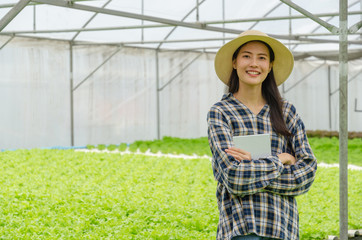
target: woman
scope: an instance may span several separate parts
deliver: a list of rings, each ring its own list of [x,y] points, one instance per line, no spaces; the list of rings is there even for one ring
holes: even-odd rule
[[[282,239],[295,240],[299,239],[299,219],[295,196],[306,193],[310,188],[314,180],[317,164],[307,139],[303,123],[292,104],[282,99],[277,87],[287,79],[293,68],[294,62],[292,54],[281,42],[261,32],[254,30],[249,30],[220,48],[215,58],[215,70],[218,76],[229,88],[229,93],[224,95],[221,101],[212,106],[208,114],[208,135],[210,147],[213,155],[212,165],[215,178],[218,182],[216,195],[218,200],[219,220],[217,235],[217,239],[229,240],[246,239]],[[250,154],[244,150],[234,147],[233,136],[260,134],[269,133],[271,137],[271,156],[260,159],[252,159]]]

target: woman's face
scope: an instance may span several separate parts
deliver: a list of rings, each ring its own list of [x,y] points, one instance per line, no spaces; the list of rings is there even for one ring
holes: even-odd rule
[[[233,62],[233,68],[236,69],[239,80],[240,86],[246,85],[250,86],[254,86],[261,85],[267,76],[270,71],[272,67],[272,63],[270,61],[270,54],[267,46],[260,42],[248,42],[241,48],[236,58]]]

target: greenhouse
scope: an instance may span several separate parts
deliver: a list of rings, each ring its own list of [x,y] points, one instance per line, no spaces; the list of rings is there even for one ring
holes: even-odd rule
[[[160,145],[171,147],[169,153],[182,153],[181,148],[175,149],[172,144],[195,145],[192,151],[198,151],[197,155],[208,155],[210,151],[203,148],[207,134],[207,114],[211,106],[227,92],[227,88],[218,78],[214,69],[214,61],[216,53],[220,47],[246,30],[254,29],[262,31],[282,42],[292,51],[295,61],[293,70],[287,81],[278,87],[282,96],[294,104],[308,131],[342,133],[340,151],[347,151],[347,140],[348,132],[362,133],[362,0],[322,0],[310,2],[299,0],[189,0],[177,1],[155,0],[3,0],[0,4],[0,106],[4,113],[0,121],[0,149],[5,150],[51,148],[83,148],[87,146],[117,146],[123,144],[142,152],[142,146],[146,146],[145,151],[158,151]],[[319,147],[332,146],[333,150],[325,156],[335,160],[327,163],[338,163],[338,139],[328,140],[320,145],[312,139],[312,143]],[[183,219],[174,222],[180,221],[193,231],[205,231],[213,237],[216,230],[205,227],[200,218],[197,227]],[[352,164],[360,166],[360,137],[352,141]],[[56,152],[74,164],[69,171],[78,174],[77,165],[83,165],[66,152]],[[314,233],[315,229],[304,228],[302,236],[317,239],[327,233]],[[353,230],[362,227],[358,222],[362,218],[355,212],[351,214]],[[173,238],[155,232],[156,239],[182,239],[180,233],[173,232]],[[171,166],[180,167],[179,163],[166,160],[159,163],[159,167]],[[54,239],[61,237],[55,231],[39,238]],[[109,235],[89,235],[94,238],[119,236],[117,231]],[[350,176],[356,176],[352,184],[358,183],[360,172],[353,170]],[[96,158],[97,163],[112,161],[110,156]],[[346,180],[347,163],[346,159],[339,162],[344,163],[342,178]],[[144,156],[143,158],[155,175],[160,174]],[[54,158],[51,154],[40,152],[39,159]],[[354,187],[350,196],[357,198],[362,193]],[[333,170],[328,169],[320,176],[337,175]],[[76,238],[81,235],[73,234],[64,233],[63,238]],[[200,169],[210,163],[201,161],[197,165]],[[11,159],[11,153],[5,151],[3,159]],[[205,222],[215,225],[213,215]],[[308,207],[309,201],[304,197],[301,204]],[[352,202],[352,211],[362,205]],[[152,220],[155,225],[166,215]],[[38,164],[32,161],[28,163],[30,169]],[[179,139],[193,139],[185,144]],[[206,179],[202,184],[207,184],[212,179]],[[82,159],[88,159],[82,155],[76,155]],[[30,197],[21,195],[18,199]]]
[[[257,29],[265,32],[288,45],[295,57],[295,67],[289,79],[281,88],[282,95],[296,105],[308,129],[338,131],[339,36],[322,26],[281,1],[218,1],[214,0],[194,1],[114,1],[65,1],[45,0],[41,1],[2,1],[0,8],[2,22],[0,60],[2,64],[1,79],[1,107],[6,114],[1,120],[2,148],[44,147],[59,146],[82,146],[88,144],[107,144],[157,139],[166,136],[194,138],[206,135],[206,114],[211,105],[220,99],[225,90],[223,84],[218,80],[213,67],[214,54],[220,46],[247,29]],[[349,131],[362,131],[362,101],[358,92],[362,90],[361,30],[348,34],[348,93]],[[317,1],[311,5],[303,1],[294,1],[327,24],[339,26],[339,1]],[[361,21],[361,1],[348,2],[348,22],[351,27]],[[11,10],[15,11],[13,19],[3,17]]]

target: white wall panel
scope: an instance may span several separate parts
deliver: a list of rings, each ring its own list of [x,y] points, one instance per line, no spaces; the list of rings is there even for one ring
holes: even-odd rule
[[[154,51],[138,49],[126,48],[119,51],[109,59],[109,57],[118,49],[111,47],[95,47],[85,49],[81,46],[78,50],[76,47],[74,51],[75,59],[74,70],[75,82],[81,82],[91,72],[98,68],[98,70],[79,87],[74,92],[75,118],[75,145],[96,144],[118,144],[122,142],[132,142],[139,139],[152,139],[156,138],[156,79],[155,81],[156,74],[155,55]]]
[[[24,147],[44,147],[69,145],[70,137],[70,106],[68,45],[63,44],[53,41],[43,41],[14,39],[7,46],[0,50],[0,108],[2,113],[0,120],[0,148],[4,149]]]
[[[74,92],[74,146],[82,146],[89,144],[118,144],[122,142],[130,143],[136,140],[149,140],[156,139],[159,125],[161,137],[168,136],[187,138],[207,136],[206,114],[213,103],[221,99],[225,88],[214,72],[214,54],[182,51],[162,51],[158,53],[159,71],[160,123],[157,122],[157,86],[156,51],[151,49],[129,48],[121,48],[106,46],[73,46],[73,70],[74,86],[85,80]],[[2,114],[0,121],[0,149],[64,146],[71,146],[70,57],[69,42],[37,40],[15,38],[0,51],[0,107]],[[332,62],[308,61],[296,61],[294,72],[281,89],[284,97],[294,103],[307,128],[311,130],[338,130],[338,63]],[[356,98],[358,109],[362,110],[362,60],[356,60],[349,63],[349,131],[362,131],[362,113],[354,111]]]

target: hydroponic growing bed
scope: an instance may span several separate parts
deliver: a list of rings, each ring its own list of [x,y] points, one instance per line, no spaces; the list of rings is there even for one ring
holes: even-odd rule
[[[1,165],[0,185],[2,190],[0,194],[0,239],[215,239],[218,216],[215,194],[216,183],[213,178],[209,158],[197,157],[192,159],[149,156],[137,154],[120,154],[80,152],[72,150],[46,150],[35,149],[29,150],[4,151],[0,153]],[[338,168],[322,168],[318,169],[316,180],[310,192],[297,198],[300,214],[300,227],[301,239],[326,239],[328,234],[338,235]],[[361,170],[349,170],[349,229],[362,229],[361,211],[362,207],[360,184],[362,180]],[[197,142],[202,140],[194,140],[192,146],[197,146]],[[181,142],[187,140],[173,139]]]

